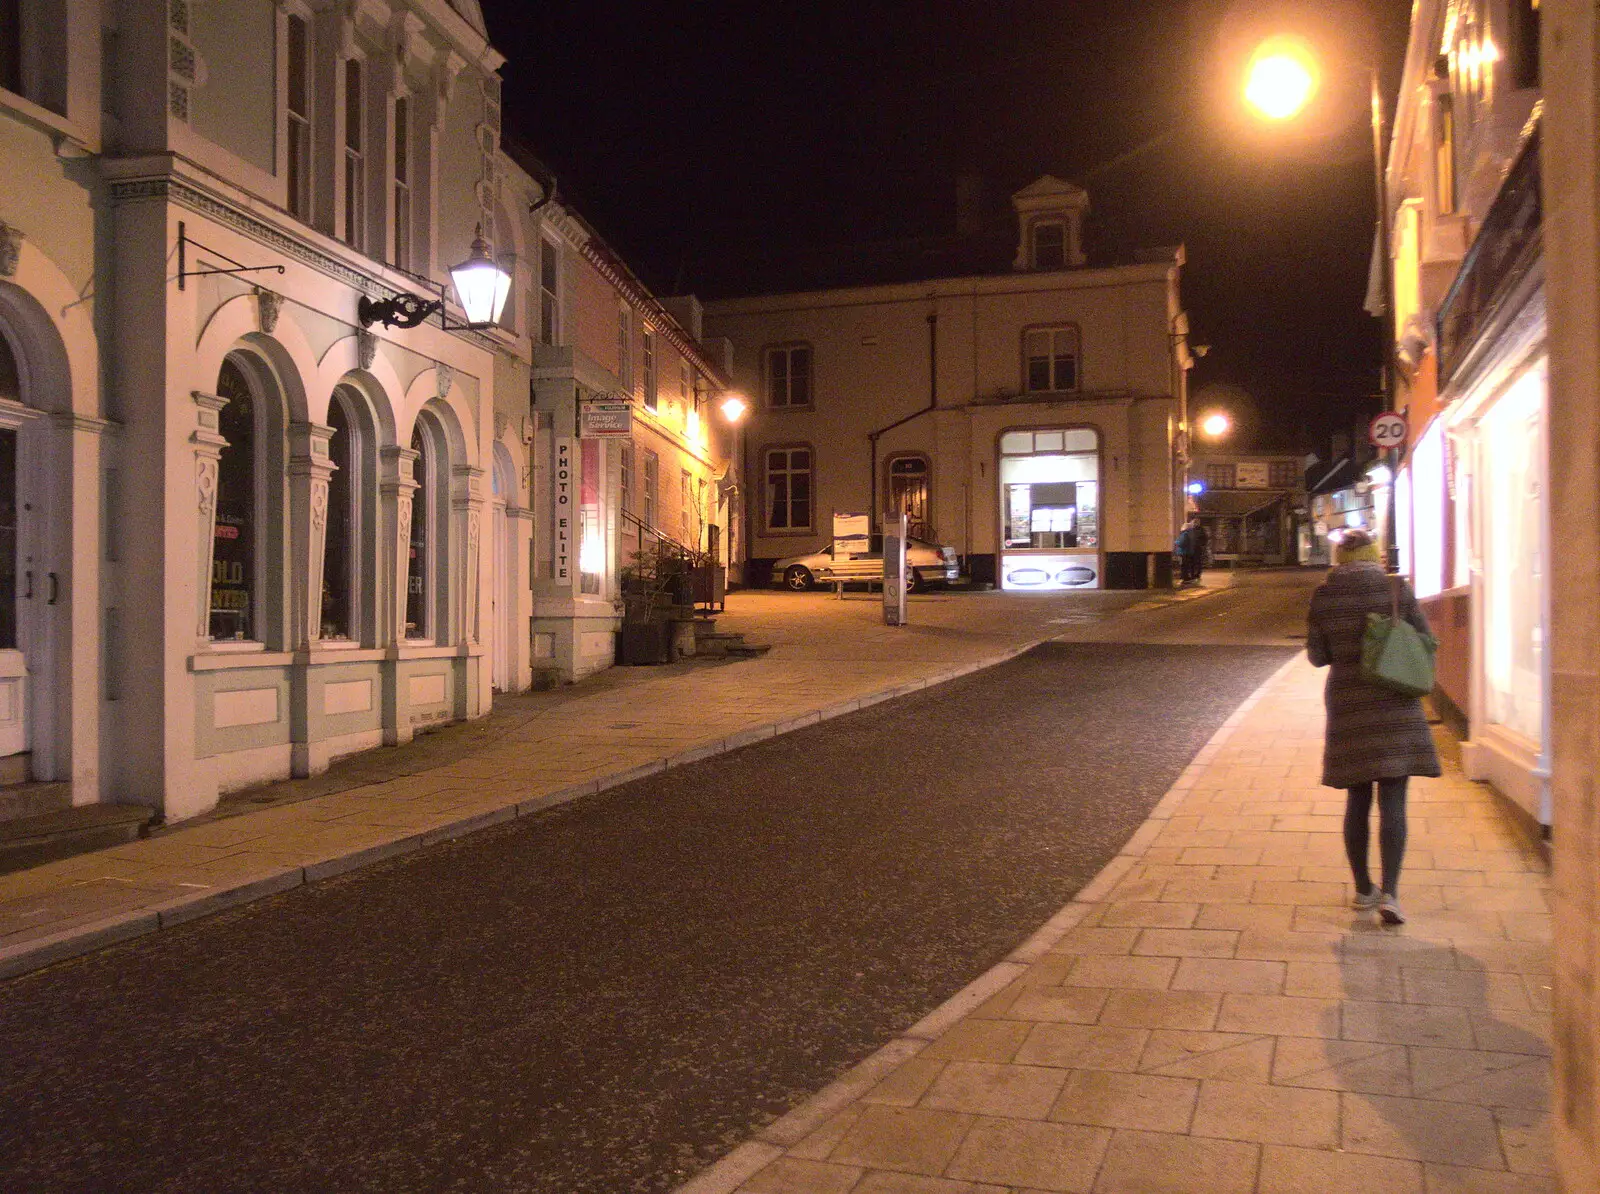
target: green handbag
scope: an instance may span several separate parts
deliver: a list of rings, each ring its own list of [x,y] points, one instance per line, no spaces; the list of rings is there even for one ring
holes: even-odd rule
[[[1419,631],[1400,616],[1398,578],[1391,580],[1392,607],[1390,616],[1368,613],[1363,637],[1360,673],[1365,682],[1409,696],[1418,697],[1429,694],[1434,686],[1434,659],[1437,648],[1437,638]]]

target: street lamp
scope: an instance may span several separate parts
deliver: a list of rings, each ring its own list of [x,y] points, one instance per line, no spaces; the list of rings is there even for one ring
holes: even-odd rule
[[[730,393],[725,397],[720,406],[721,413],[730,425],[738,425],[748,410],[748,405],[742,396],[736,393]]]
[[[1202,416],[1198,423],[1199,430],[1204,437],[1213,441],[1223,439],[1231,430],[1233,425],[1231,417],[1224,411],[1212,411]]]
[[[1320,85],[1321,72],[1317,57],[1305,41],[1290,35],[1279,35],[1264,40],[1250,60],[1243,93],[1247,104],[1264,118],[1280,123],[1299,114],[1310,104]],[[1368,75],[1375,203],[1375,238],[1381,273],[1381,309],[1372,313],[1385,320],[1392,318],[1394,289],[1383,149],[1385,119],[1379,71],[1375,61],[1358,65]],[[1382,383],[1385,411],[1394,409],[1394,337],[1385,326]],[[1391,532],[1386,548],[1390,571],[1398,569],[1398,546]],[[1399,468],[1398,448],[1390,454],[1390,469]],[[1390,488],[1390,527],[1394,525],[1394,490]]]
[[[423,276],[400,270],[430,287],[437,287],[439,297],[427,299],[404,293],[380,301],[364,296],[358,302],[358,318],[364,328],[378,321],[390,328],[415,328],[430,315],[438,313],[441,327],[446,330],[477,330],[493,326],[497,323],[507,297],[511,280],[509,274],[494,260],[480,224],[476,230],[467,260],[449,269],[458,300],[468,319],[465,324],[451,323],[446,315],[446,287]]]

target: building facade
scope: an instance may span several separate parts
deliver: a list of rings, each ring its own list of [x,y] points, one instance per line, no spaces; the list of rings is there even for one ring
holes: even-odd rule
[[[1386,179],[1392,217],[1393,327],[1409,441],[1394,479],[1400,559],[1441,639],[1441,673],[1464,678],[1447,696],[1470,731],[1462,757],[1469,776],[1489,781],[1542,825],[1551,825],[1550,754],[1548,379],[1541,199],[1539,5],[1532,0],[1478,0],[1416,5]]]
[[[1215,564],[1227,566],[1280,566],[1301,562],[1301,534],[1306,512],[1303,458],[1291,455],[1225,453],[1209,450],[1196,453],[1189,462],[1188,483],[1190,510],[1207,530],[1210,556]]]
[[[473,0],[319,6],[236,0],[31,5],[6,2],[21,52],[4,57],[0,117],[6,170],[0,173],[0,503],[15,511],[1,601],[11,628],[0,654],[0,742],[18,778],[65,782],[76,804],[108,799],[152,805],[174,820],[206,810],[229,788],[325,769],[331,759],[489,708],[492,554],[483,548],[491,513],[494,369],[502,333],[377,325],[362,316],[362,300],[441,295],[448,265],[469,255],[476,230],[494,240],[500,66]]]
[[[513,302],[501,321],[515,338],[497,364],[495,452],[505,475],[495,474],[496,520],[504,492],[507,511],[497,538],[496,610],[505,609],[507,639],[518,653],[503,660],[503,675],[512,689],[527,687],[534,671],[555,679],[574,680],[616,661],[622,574],[641,557],[664,549],[713,557],[725,572],[731,558],[733,431],[715,401],[728,387],[723,349],[702,347],[698,304],[691,298],[673,301],[669,311],[559,194],[554,179],[524,152],[506,156],[501,224],[512,231],[502,240],[514,273]],[[597,406],[619,407],[605,431],[583,412]]]
[[[955,546],[973,580],[1016,590],[1145,586],[1168,581],[1172,543],[1183,509],[1183,443],[1188,352],[1179,292],[1182,250],[1169,250],[1142,264],[1085,269],[1080,225],[1089,197],[1077,187],[1046,177],[1013,196],[1018,234],[1014,267],[986,274],[718,301],[705,305],[706,329],[734,344],[734,384],[754,400],[745,448],[750,576],[764,579],[777,558],[808,552],[831,539],[833,514],[905,511],[915,537]]]

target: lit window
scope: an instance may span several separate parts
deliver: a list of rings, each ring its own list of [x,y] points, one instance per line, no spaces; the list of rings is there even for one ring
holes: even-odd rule
[[[335,470],[328,482],[323,581],[321,601],[321,637],[328,641],[354,638],[355,555],[354,550],[354,463],[356,458],[352,421],[343,399],[336,394],[329,409],[329,424],[334,430],[328,444],[329,459]]]
[[[809,530],[812,525],[812,454],[809,448],[782,448],[767,450],[766,457],[767,527],[772,530]]]
[[[1079,331],[1075,326],[1027,330],[1024,337],[1025,379],[1027,392],[1056,392],[1073,391],[1078,388]]]
[[[767,349],[765,356],[765,384],[767,405],[774,408],[806,407],[812,404],[812,351],[809,345],[794,345]]]

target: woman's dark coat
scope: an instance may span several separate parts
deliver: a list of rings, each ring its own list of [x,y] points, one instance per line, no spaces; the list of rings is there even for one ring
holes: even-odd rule
[[[1306,649],[1314,666],[1331,666],[1325,690],[1327,722],[1322,783],[1333,788],[1347,788],[1385,778],[1441,775],[1440,764],[1420,700],[1363,682],[1360,672],[1361,647],[1368,613],[1391,613],[1392,601],[1390,576],[1377,563],[1359,562],[1337,566],[1312,596]],[[1400,614],[1421,632],[1428,633],[1428,625],[1408,585],[1400,580]]]

